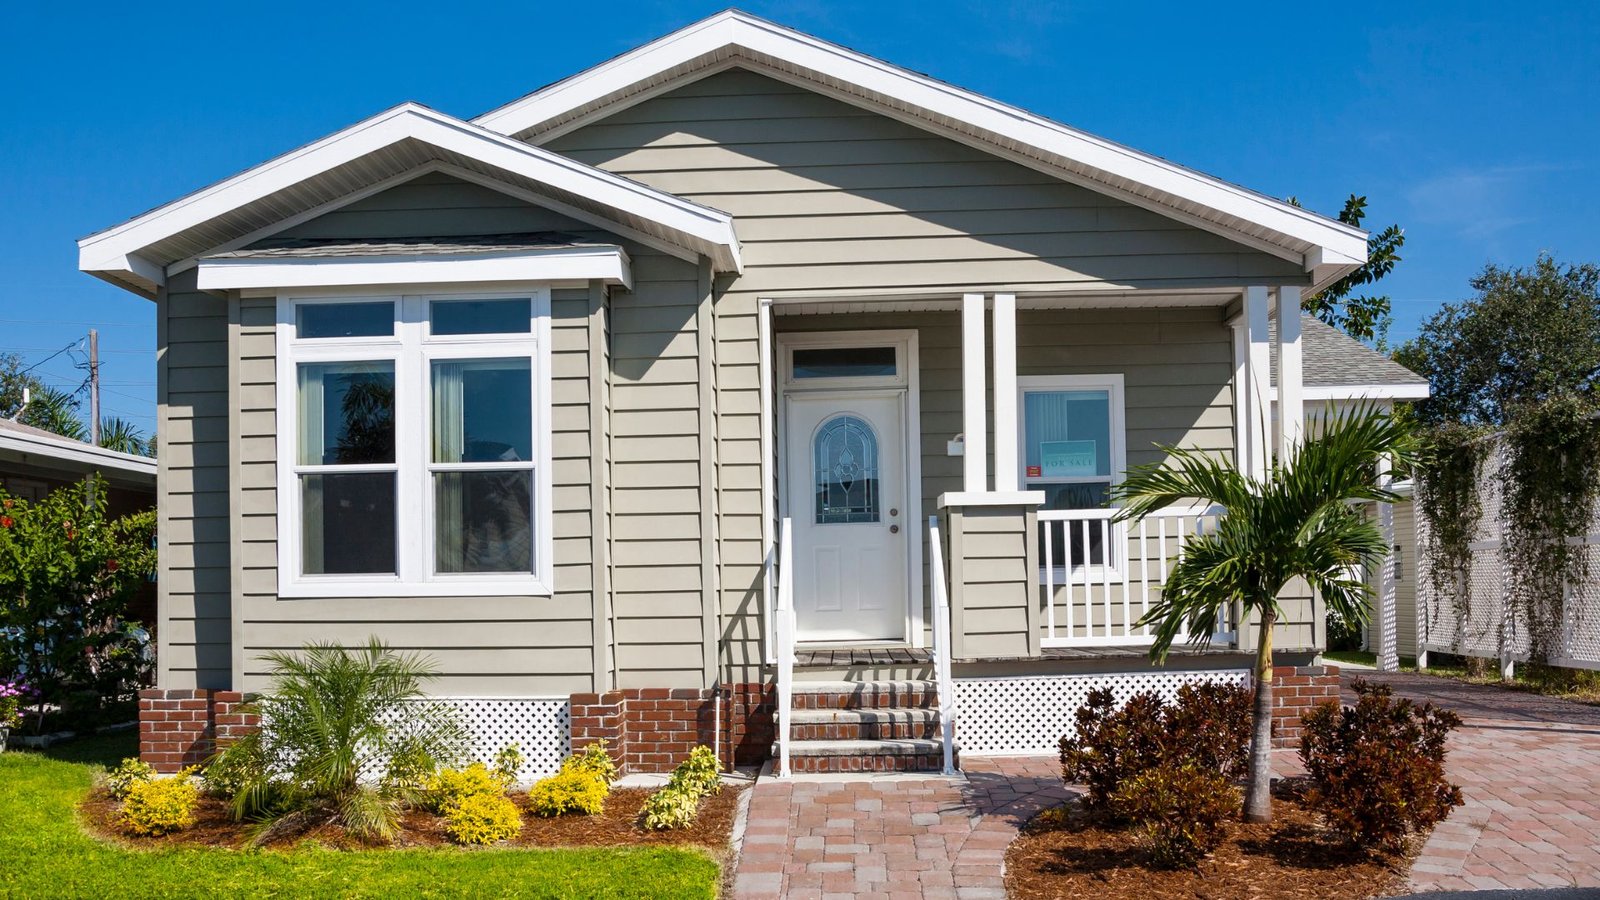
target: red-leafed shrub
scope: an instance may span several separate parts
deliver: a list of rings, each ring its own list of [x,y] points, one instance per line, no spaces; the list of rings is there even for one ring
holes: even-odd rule
[[[1241,802],[1240,792],[1224,776],[1190,761],[1179,764],[1169,762],[1147,770],[1123,784],[1112,798],[1113,806],[1121,817],[1138,824],[1145,831],[1145,840],[1153,861],[1160,865],[1174,867],[1192,866],[1217,847],[1226,834],[1225,823],[1238,815]]]
[[[1447,781],[1444,768],[1447,735],[1461,724],[1458,715],[1426,703],[1419,707],[1409,700],[1393,698],[1391,687],[1356,681],[1358,700],[1352,708],[1329,701],[1304,716],[1300,755],[1312,785],[1306,796],[1307,804],[1325,818],[1331,827],[1365,849],[1400,850],[1409,832],[1430,828],[1463,802],[1460,787]]]

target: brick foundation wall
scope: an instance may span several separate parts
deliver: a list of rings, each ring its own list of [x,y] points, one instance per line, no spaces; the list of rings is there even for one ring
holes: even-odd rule
[[[150,689],[141,691],[139,697],[140,758],[162,773],[173,773],[185,766],[201,763],[221,746],[225,746],[257,726],[257,716],[239,712],[238,707],[245,699],[240,692],[228,691]]]
[[[1335,666],[1275,666],[1273,672],[1273,707],[1274,729],[1273,744],[1274,748],[1298,748],[1302,730],[1301,717],[1318,705],[1331,700],[1337,702],[1340,696],[1339,668]]]
[[[624,773],[666,773],[684,759],[695,746],[718,744],[723,765],[754,765],[767,758],[773,737],[774,688],[770,685],[751,683],[722,686],[719,690],[648,688],[625,689],[599,694],[575,694],[571,696],[571,744],[574,753],[603,738],[609,742],[613,757]],[[718,692],[721,696],[721,721],[717,720]]]

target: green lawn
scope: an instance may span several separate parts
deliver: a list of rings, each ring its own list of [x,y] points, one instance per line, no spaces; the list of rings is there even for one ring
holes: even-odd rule
[[[718,865],[698,851],[667,849],[611,850],[425,850],[342,852],[305,847],[291,852],[208,850],[131,851],[106,844],[85,834],[78,825],[74,807],[90,786],[95,769],[129,754],[131,737],[124,735],[70,743],[45,754],[14,752],[0,753],[0,897],[164,897],[514,897],[533,898],[714,897],[719,877]]]

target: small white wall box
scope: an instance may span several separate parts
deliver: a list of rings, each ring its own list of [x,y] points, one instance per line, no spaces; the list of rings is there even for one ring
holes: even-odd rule
[[[959,457],[964,456],[965,442],[964,435],[958,435],[947,442],[947,456],[954,457]]]

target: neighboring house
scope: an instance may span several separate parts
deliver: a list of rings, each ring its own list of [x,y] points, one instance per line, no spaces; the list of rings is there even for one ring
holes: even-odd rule
[[[1087,689],[1174,688],[1196,678],[1244,679],[1255,636],[1235,622],[1204,652],[1179,651],[1165,669],[1145,662],[1150,635],[1136,625],[1186,534],[1211,522],[1216,510],[1176,510],[1133,529],[1111,525],[1102,502],[1128,466],[1161,460],[1157,443],[1207,447],[1262,472],[1275,440],[1295,441],[1321,372],[1349,388],[1376,354],[1357,344],[1322,359],[1299,302],[1366,260],[1363,231],[740,12],[725,12],[469,121],[407,103],[81,241],[80,268],[156,302],[160,348],[162,628],[159,687],[143,704],[149,718],[267,686],[266,651],[371,636],[430,655],[441,670],[431,689],[468,710],[485,749],[515,737],[546,770],[572,745],[609,736],[631,770],[663,770],[699,741],[742,763],[768,757],[774,708],[792,698],[796,768],[917,768],[942,765],[931,683],[947,650],[963,753],[1052,749]],[[1321,607],[1303,592],[1287,598],[1276,644],[1304,690],[1284,693],[1285,716],[1338,686],[1316,661],[1325,640]],[[141,749],[165,769],[203,752],[212,729],[205,712]],[[1268,424],[1271,378],[1282,387],[1285,428]],[[929,517],[935,517],[943,552],[931,559]],[[1278,309],[1296,326],[1268,336]]]
[[[107,491],[107,511],[113,515],[123,515],[157,507],[157,463],[155,459],[106,449],[8,419],[0,419],[0,491],[30,501],[40,500],[52,490],[97,473],[103,478]],[[156,596],[153,587],[147,586],[134,601],[131,611],[133,616],[147,627],[156,623]]]

